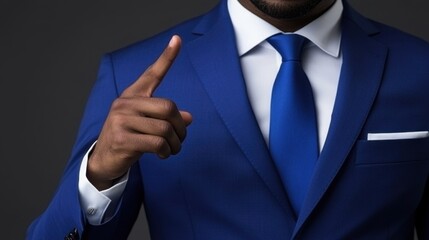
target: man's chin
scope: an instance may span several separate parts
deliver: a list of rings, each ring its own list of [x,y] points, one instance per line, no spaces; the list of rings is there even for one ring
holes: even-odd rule
[[[250,0],[260,11],[269,16],[273,18],[280,19],[295,19],[303,17],[309,14],[322,0]]]

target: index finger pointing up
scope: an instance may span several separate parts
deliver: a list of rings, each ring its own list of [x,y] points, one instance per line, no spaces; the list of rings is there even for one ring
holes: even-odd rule
[[[181,45],[181,41],[180,36],[174,35],[171,39],[168,45],[162,53],[154,63],[146,69],[144,73],[129,87],[124,91],[122,95],[127,97],[138,96],[151,97],[153,93],[164,77],[170,68],[174,61],[180,50]]]

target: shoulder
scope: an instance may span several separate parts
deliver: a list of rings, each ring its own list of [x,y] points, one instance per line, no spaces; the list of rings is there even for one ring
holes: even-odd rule
[[[388,47],[388,66],[395,69],[397,73],[409,76],[409,82],[412,76],[415,77],[419,76],[425,80],[424,83],[429,77],[429,43],[423,39],[410,34],[398,29],[378,22],[373,22],[381,31],[374,37],[377,41]]]
[[[131,61],[135,59],[140,59],[143,55],[146,59],[155,60],[166,46],[173,35],[178,35],[181,37],[183,45],[199,37],[200,35],[200,28],[209,29],[215,24],[220,17],[225,17],[227,12],[226,1],[220,1],[216,6],[209,11],[198,16],[187,20],[146,39],[138,41],[134,43],[119,49],[110,53],[115,62],[120,60]]]
[[[387,46],[391,49],[396,51],[400,51],[409,54],[426,55],[426,57],[429,57],[429,43],[425,40],[416,36],[410,34],[396,28],[378,22],[372,21],[375,26],[380,29],[380,31],[375,38],[378,41]]]
[[[420,56],[429,56],[429,43],[426,41],[418,37],[412,35],[394,27],[385,24],[368,18],[364,16],[357,12],[357,11],[347,4],[345,4],[343,16],[343,19],[347,19],[348,22],[352,22],[361,30],[370,37],[389,49],[389,52],[394,52],[403,55],[411,55],[416,54]]]
[[[219,13],[226,12],[218,6],[222,6],[224,5],[217,4],[219,5],[208,12],[199,16],[192,18],[167,29],[151,37],[139,41],[106,54],[103,58],[102,66],[104,70],[108,70],[119,92],[133,82],[158,58],[165,48],[173,35],[179,35],[182,40],[182,49],[175,61],[173,68],[185,62],[186,56],[184,49],[188,43],[202,36],[198,29],[202,26],[206,29],[210,29],[215,23],[219,17]]]
[[[108,53],[111,57],[113,62],[117,64],[124,60],[128,63],[135,61],[144,61],[145,58],[149,61],[154,61],[159,55],[167,45],[169,41],[173,35],[178,35],[182,38],[182,42],[186,42],[190,41],[196,37],[191,33],[202,17],[201,16],[186,21],[163,31],[157,34],[146,39],[140,40],[134,43],[116,50],[110,53]],[[141,58],[144,56],[144,59]]]

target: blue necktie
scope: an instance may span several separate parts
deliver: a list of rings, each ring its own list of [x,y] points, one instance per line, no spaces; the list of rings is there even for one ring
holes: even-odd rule
[[[268,41],[282,56],[282,62],[273,87],[271,103],[271,107],[269,145],[271,154],[280,174],[282,181],[296,214],[298,215],[306,195],[313,173],[319,152],[318,145],[317,121],[313,95],[310,83],[301,65],[301,50],[307,39],[299,35],[293,34],[278,34],[269,38]]]

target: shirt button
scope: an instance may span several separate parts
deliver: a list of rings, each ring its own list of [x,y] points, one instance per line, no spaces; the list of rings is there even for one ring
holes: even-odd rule
[[[87,214],[91,216],[92,216],[93,214],[94,216],[97,211],[97,209],[95,208],[88,208],[87,210]]]

